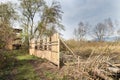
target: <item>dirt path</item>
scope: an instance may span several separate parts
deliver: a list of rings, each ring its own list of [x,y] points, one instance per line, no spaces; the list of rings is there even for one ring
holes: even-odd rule
[[[30,63],[32,64],[35,70],[35,72],[37,75],[38,76],[39,76],[41,80],[50,80],[48,77],[48,76],[50,73],[54,74],[58,73],[59,69],[56,67],[58,66],[56,66],[50,62],[48,61],[40,62],[42,61],[31,61]],[[47,76],[47,74],[48,74],[48,75]]]

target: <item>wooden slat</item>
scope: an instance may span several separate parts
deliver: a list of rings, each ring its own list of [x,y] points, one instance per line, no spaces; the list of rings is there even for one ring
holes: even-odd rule
[[[73,51],[71,51],[73,50],[69,48],[65,42],[61,39],[60,40],[68,50],[72,53],[75,58],[77,58]]]

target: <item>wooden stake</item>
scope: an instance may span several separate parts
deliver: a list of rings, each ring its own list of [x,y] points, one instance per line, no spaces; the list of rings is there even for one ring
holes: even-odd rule
[[[57,32],[58,42],[58,70],[60,67],[60,41],[59,34]]]
[[[60,40],[69,51],[73,54],[75,58],[77,58],[73,51],[71,51],[73,50],[69,48],[65,42],[61,39]]]
[[[80,65],[80,57],[78,55],[78,69]]]

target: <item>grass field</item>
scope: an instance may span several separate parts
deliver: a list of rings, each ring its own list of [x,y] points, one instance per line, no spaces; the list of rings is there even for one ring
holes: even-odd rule
[[[32,61],[36,60],[36,59],[40,61],[39,59],[33,56],[31,56],[27,54],[22,51],[2,51],[1,53],[3,54],[5,61],[4,59],[4,64],[1,63],[0,65],[4,65],[5,66],[1,67],[0,72],[0,80],[40,80],[40,78],[36,75],[33,67],[30,63],[30,61]]]

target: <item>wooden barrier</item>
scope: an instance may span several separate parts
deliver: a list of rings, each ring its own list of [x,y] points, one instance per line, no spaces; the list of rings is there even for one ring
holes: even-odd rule
[[[30,55],[34,55],[38,57],[45,58],[58,66],[59,69],[60,65],[60,43],[59,34],[57,33],[53,35],[54,36],[43,38],[45,39],[35,41],[35,39],[31,40],[30,43],[30,47],[29,51]]]

